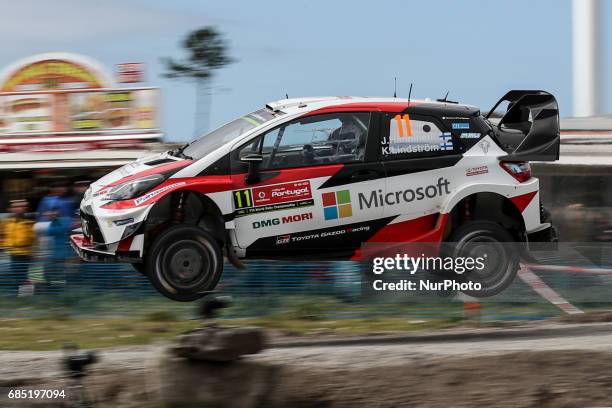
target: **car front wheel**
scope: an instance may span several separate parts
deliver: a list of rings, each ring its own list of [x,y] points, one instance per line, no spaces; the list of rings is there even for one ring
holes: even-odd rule
[[[212,235],[200,228],[194,226],[178,225],[169,228],[161,233],[155,240],[149,249],[145,257],[146,269],[151,282],[158,292],[175,301],[192,301],[200,298],[216,287],[222,273],[223,265],[223,255],[219,245]]]

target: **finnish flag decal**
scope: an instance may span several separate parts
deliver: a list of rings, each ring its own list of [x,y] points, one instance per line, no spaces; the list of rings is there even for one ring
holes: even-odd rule
[[[439,136],[440,140],[440,141],[439,145],[441,150],[453,150],[453,145],[451,133],[447,132],[445,132]]]

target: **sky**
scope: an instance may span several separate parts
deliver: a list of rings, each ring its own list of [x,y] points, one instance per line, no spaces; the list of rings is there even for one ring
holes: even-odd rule
[[[571,0],[491,0],[365,1],[331,0],[287,1],[107,0],[103,2],[72,0],[36,1],[4,2],[0,19],[0,35],[4,42],[0,54],[0,67],[36,53],[59,51],[80,53],[96,59],[113,74],[115,64],[126,62],[145,62],[146,84],[162,88],[162,126],[167,141],[188,141],[194,138],[195,89],[189,81],[166,79],[160,58],[184,56],[180,43],[189,31],[211,24],[223,33],[229,45],[229,52],[236,62],[218,71],[214,79],[209,128],[214,128],[242,114],[262,107],[267,102],[289,97],[332,95],[393,96],[393,77],[398,77],[398,96],[407,97],[409,86],[413,82],[413,98],[440,98],[449,90],[449,99],[478,106],[486,110],[509,89],[542,89],[552,92],[558,99],[562,116],[572,115],[571,26]],[[603,24],[603,73],[611,72],[612,64],[612,29]],[[604,111],[612,113],[612,80],[603,81]],[[612,1],[603,0],[602,16],[612,19]]]

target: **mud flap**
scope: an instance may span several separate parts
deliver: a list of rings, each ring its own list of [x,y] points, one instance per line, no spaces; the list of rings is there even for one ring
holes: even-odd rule
[[[228,234],[226,232],[226,238],[224,248],[225,255],[228,261],[237,269],[246,269],[246,266],[238,257],[231,246],[231,240]]]
[[[500,121],[494,128],[494,135],[502,147],[508,154],[498,159],[508,161],[554,161],[559,159],[560,139],[560,134],[558,104],[554,96],[548,92],[536,90],[514,90],[509,92],[500,99],[488,113],[488,119],[502,103],[508,102],[507,110]]]

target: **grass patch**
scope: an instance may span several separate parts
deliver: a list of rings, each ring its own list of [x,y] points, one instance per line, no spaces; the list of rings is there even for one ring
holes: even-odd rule
[[[153,311],[145,314],[143,317],[143,321],[156,322],[175,322],[180,319],[178,317],[175,313],[168,311]]]
[[[321,319],[317,320],[300,318],[297,319],[287,313],[286,315],[279,315],[240,320],[240,324],[259,326],[269,329],[273,329],[287,331],[297,335],[303,334],[322,333],[320,332],[342,334],[361,334],[387,332],[400,332],[426,330],[432,330],[456,326],[461,319],[412,319],[400,317],[388,317],[350,318],[329,320]]]
[[[179,333],[193,328],[198,325],[198,321],[177,321],[171,322],[145,321],[141,319],[127,318],[95,319],[67,319],[55,320],[48,318],[38,318],[34,319],[5,319],[0,322],[0,350],[49,350],[60,349],[65,343],[74,343],[83,348],[97,348],[149,344],[156,340],[171,337]]]
[[[155,341],[170,338],[180,333],[194,328],[202,324],[199,320],[164,320],[170,318],[172,314],[164,315],[154,314],[154,320],[140,318],[76,319],[77,318],[55,320],[50,317],[31,319],[0,319],[0,350],[59,350],[65,343],[73,343],[82,348],[100,348],[150,344]],[[257,318],[226,320],[220,322],[225,325],[240,325],[257,326],[285,331],[296,335],[316,333],[358,334],[360,333],[409,331],[442,328],[457,325],[453,319],[417,320],[393,317],[355,318],[337,319],[333,320],[323,319],[297,318],[291,313]]]
[[[64,312],[58,311],[49,311],[51,312],[34,317],[33,320],[44,321],[57,321],[59,322],[71,320],[72,318],[69,314]]]

